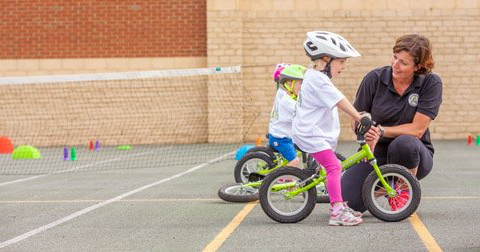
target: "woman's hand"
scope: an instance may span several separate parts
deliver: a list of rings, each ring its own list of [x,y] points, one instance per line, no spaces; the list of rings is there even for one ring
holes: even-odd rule
[[[374,149],[379,140],[381,136],[381,132],[379,128],[375,126],[372,126],[368,132],[366,134],[366,141],[370,148],[373,153],[374,151]]]

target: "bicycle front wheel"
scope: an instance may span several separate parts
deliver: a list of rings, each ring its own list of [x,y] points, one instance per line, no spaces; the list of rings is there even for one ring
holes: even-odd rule
[[[247,151],[246,153],[254,153],[256,152],[264,154],[268,156],[271,160],[275,160],[276,158],[276,156],[274,150],[269,146],[255,146]]]
[[[234,171],[234,175],[236,183],[243,183],[252,182],[258,180],[262,178],[250,179],[250,174],[255,172],[268,170],[274,167],[275,163],[266,155],[262,153],[256,152],[251,153],[247,153],[239,160],[235,166]]]
[[[258,200],[258,188],[243,185],[242,183],[232,183],[222,186],[218,191],[218,196],[223,200],[229,202],[249,202],[253,201]]]
[[[379,167],[383,177],[386,181],[396,192],[396,197],[389,197],[379,178],[374,171],[371,172],[364,183],[362,193],[364,203],[366,208],[374,217],[387,222],[396,222],[404,220],[413,214],[419,206],[421,197],[421,190],[419,182],[415,176],[403,166],[392,164],[387,164]]]
[[[269,174],[262,182],[259,192],[259,197],[262,209],[271,219],[281,223],[295,223],[304,219],[310,215],[315,206],[316,198],[316,191],[315,187],[305,192],[298,194],[287,200],[287,194],[292,191],[299,188],[298,182],[305,180],[309,177],[307,173],[299,168],[291,167],[284,167]]]

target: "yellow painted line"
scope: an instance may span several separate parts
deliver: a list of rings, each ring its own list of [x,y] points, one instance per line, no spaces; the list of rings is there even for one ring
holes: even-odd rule
[[[15,204],[36,203],[92,203],[101,202],[106,200],[98,199],[100,200],[36,200],[14,201],[0,201],[0,204]],[[194,198],[190,199],[130,199],[120,200],[116,202],[180,202],[185,201],[183,202],[205,201],[220,201],[217,199],[205,199]]]
[[[416,213],[414,213],[409,219],[415,230],[424,244],[428,251],[433,252],[441,252],[442,250],[428,230],[422,222]]]
[[[204,248],[203,252],[212,252],[217,251],[224,242],[230,235],[239,225],[255,206],[256,205],[258,201],[254,201],[256,202],[249,202],[232,220],[210,243]]]

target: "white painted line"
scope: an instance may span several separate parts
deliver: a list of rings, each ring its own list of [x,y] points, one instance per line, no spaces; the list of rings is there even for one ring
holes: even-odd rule
[[[25,178],[7,182],[1,183],[0,182],[0,186],[2,186],[17,183],[31,180],[47,176],[53,174],[61,174],[66,173],[77,170],[92,167],[101,164],[117,161],[125,158],[139,156],[146,155],[154,152],[156,151],[150,151],[148,152],[138,153],[130,155],[120,157],[99,162],[89,164],[71,168],[67,170],[54,172],[52,173],[35,176]],[[169,148],[161,149],[162,150],[167,150],[173,148],[171,147],[167,147]]]
[[[105,199],[72,199],[70,200],[65,200],[0,200],[0,204],[32,204],[36,203],[40,204],[49,203],[95,203],[105,201]],[[125,199],[117,201],[119,202],[185,202],[206,201],[221,201],[217,198],[168,198],[150,199]],[[480,196],[457,196],[455,197],[422,197],[422,199],[480,199]]]
[[[96,203],[100,202],[105,201],[104,199],[100,200],[90,199],[91,200],[79,199],[77,200],[10,200],[0,201],[0,204],[30,204],[35,203],[39,204],[50,203]],[[207,201],[221,201],[217,198],[185,198],[181,199],[126,199],[120,200],[117,202],[184,202]]]
[[[200,169],[210,164],[220,160],[226,157],[235,153],[235,151],[227,153],[219,157],[189,169],[185,171],[172,176],[152,183],[122,194],[110,199],[96,204],[71,214],[58,220],[48,224],[40,227],[18,236],[4,242],[0,243],[0,249],[16,243],[61,224],[97,209],[142,191],[152,187],[172,180]]]
[[[1,183],[0,182],[0,186],[1,186],[17,183],[26,181],[31,180],[42,177],[47,176],[45,175],[40,175],[36,176],[30,177],[25,178],[12,181]]]

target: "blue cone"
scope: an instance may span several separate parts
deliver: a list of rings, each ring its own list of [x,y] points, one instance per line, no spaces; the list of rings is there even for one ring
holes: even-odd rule
[[[255,147],[254,145],[244,145],[242,146],[238,149],[238,150],[236,154],[235,160],[240,160],[248,150]]]

